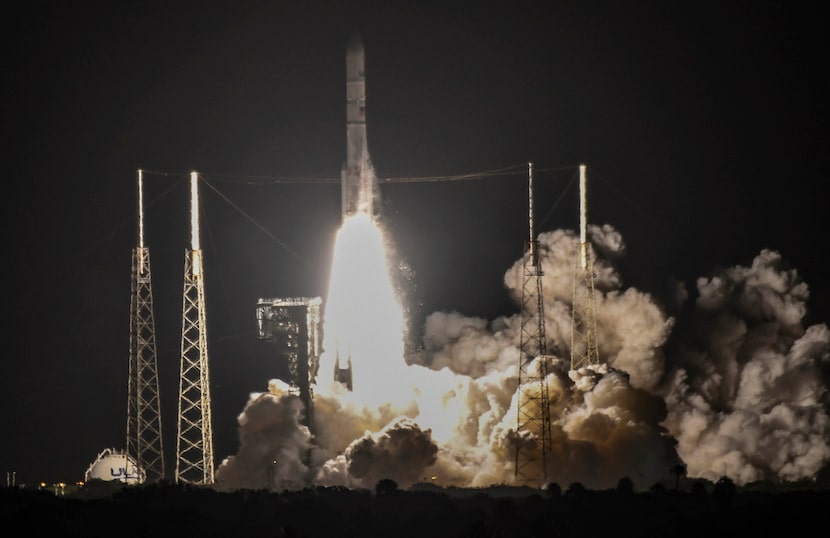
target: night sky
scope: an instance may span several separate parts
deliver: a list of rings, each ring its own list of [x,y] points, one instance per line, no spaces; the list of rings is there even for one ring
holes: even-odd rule
[[[258,297],[325,296],[334,237],[340,222],[340,191],[337,180],[345,155],[345,50],[349,34],[360,32],[366,49],[368,147],[382,184],[384,223],[413,276],[409,299],[415,329],[428,313],[447,310],[489,319],[518,311],[504,287],[503,274],[522,254],[527,234],[526,174],[521,166],[531,160],[536,170],[538,231],[578,228],[577,165],[588,164],[589,221],[619,229],[627,246],[621,269],[625,285],[665,298],[673,281],[685,282],[691,294],[696,279],[722,267],[749,264],[762,249],[775,249],[811,288],[806,325],[830,319],[830,282],[825,271],[826,201],[822,194],[828,168],[827,39],[822,17],[810,8],[779,2],[516,2],[491,8],[460,8],[460,2],[29,2],[4,18],[3,139],[6,293],[0,391],[0,471],[17,473],[17,483],[80,480],[101,449],[124,447],[128,369],[131,250],[136,244],[136,176],[145,169],[146,243],[151,253],[166,466],[173,476],[184,254],[189,245],[189,172],[201,173],[202,235],[217,463],[238,449],[236,419],[248,397],[284,371],[267,343],[257,340],[254,310]],[[517,167],[518,173],[469,180],[400,182],[400,178],[453,176]]]

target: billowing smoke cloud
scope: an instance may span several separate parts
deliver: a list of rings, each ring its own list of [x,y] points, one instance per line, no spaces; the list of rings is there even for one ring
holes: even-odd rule
[[[653,389],[663,372],[664,360],[662,349],[674,324],[674,319],[667,316],[651,296],[632,288],[622,290],[622,278],[610,262],[624,255],[625,245],[619,232],[609,225],[588,227],[590,242],[590,254],[594,276],[597,329],[597,341],[603,362],[627,373],[634,387]],[[563,357],[570,357],[573,291],[579,257],[579,238],[573,232],[560,230],[542,234],[538,237],[540,262],[543,273],[543,290],[546,321],[546,335],[549,341],[555,343]],[[516,301],[521,301],[524,262],[519,259],[506,274],[505,283]]]
[[[516,345],[517,319],[499,318],[489,324],[485,319],[466,317],[456,312],[436,312],[427,317],[425,324],[424,347],[425,352],[416,357],[417,361],[428,361],[430,367],[437,370],[447,367],[456,373],[477,378],[490,373],[506,371],[509,367],[518,363],[519,351]]]
[[[726,474],[739,484],[763,478],[799,479],[812,476],[830,460],[830,421],[826,412],[827,394],[818,363],[830,361],[830,330],[824,325],[801,328],[809,291],[794,271],[785,270],[778,253],[763,251],[750,267],[738,267],[699,280],[694,313],[672,317],[646,292],[624,287],[614,262],[626,252],[622,237],[612,226],[589,226],[595,289],[597,339],[601,365],[570,370],[570,356],[573,291],[579,240],[573,232],[559,230],[539,235],[546,337],[550,356],[545,357],[551,429],[546,475],[535,482],[580,483],[591,488],[614,487],[621,477],[629,477],[642,489],[670,477],[670,470],[680,461],[688,465],[688,476],[715,479]],[[285,484],[314,484],[372,488],[380,478],[391,478],[404,487],[424,479],[443,485],[476,487],[516,483],[514,464],[517,442],[535,442],[532,431],[516,436],[521,315],[505,316],[489,321],[452,312],[435,312],[426,317],[421,350],[405,359],[406,388],[398,390],[395,402],[366,402],[346,391],[315,395],[313,436],[298,423],[298,401],[271,387],[270,396],[254,395],[240,416],[240,451],[223,462],[217,474],[227,487],[256,487],[265,480],[267,463],[276,450],[286,453],[278,474]],[[505,274],[505,287],[516,300],[521,301],[524,261],[519,259]],[[678,287],[677,300],[688,300],[689,293]]]
[[[401,487],[408,487],[416,482],[423,480],[425,471],[436,462],[438,447],[432,439],[430,431],[421,429],[413,420],[406,417],[398,417],[376,434],[368,432],[351,443],[343,454],[326,463],[318,476],[318,483],[336,483],[345,481],[371,488],[381,479],[392,477]]]
[[[727,474],[739,483],[767,479],[795,480],[814,476],[830,459],[830,420],[827,413],[827,388],[822,380],[820,364],[830,362],[830,331],[825,323],[802,328],[802,321],[807,309],[808,289],[795,270],[787,269],[779,253],[765,249],[754,260],[751,266],[727,269],[697,281],[697,297],[694,310],[670,343],[669,371],[661,391],[669,407],[666,425],[678,442],[678,451],[688,466],[688,474],[712,479]]]
[[[272,380],[269,385],[269,392],[252,394],[243,413],[238,417],[239,426],[240,448],[238,453],[225,459],[217,470],[216,481],[218,489],[225,490],[248,489],[265,489],[279,487],[291,488],[306,485],[309,469],[304,461],[306,452],[310,449],[311,436],[307,427],[301,424],[301,417],[304,412],[302,401],[296,396],[289,394],[287,385],[279,380]]]

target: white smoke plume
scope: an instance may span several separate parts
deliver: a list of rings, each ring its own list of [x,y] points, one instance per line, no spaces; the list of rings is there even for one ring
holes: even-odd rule
[[[569,231],[553,231],[539,235],[539,257],[543,272],[543,299],[549,356],[547,383],[551,424],[551,443],[546,476],[535,482],[578,483],[591,488],[612,488],[624,476],[643,489],[670,477],[670,469],[682,461],[688,466],[688,476],[715,479],[725,474],[740,484],[762,478],[798,479],[812,476],[830,460],[830,423],[825,408],[827,396],[818,363],[830,361],[830,330],[824,325],[801,329],[808,292],[794,271],[785,271],[777,253],[763,251],[750,268],[738,267],[699,281],[695,315],[671,318],[650,294],[624,286],[612,262],[626,252],[622,237],[612,226],[591,226],[589,251],[593,264],[600,365],[570,371],[571,312],[579,237]],[[284,483],[372,488],[380,478],[391,478],[404,487],[425,479],[440,485],[476,487],[516,483],[514,464],[518,408],[517,393],[521,317],[517,314],[486,320],[453,312],[436,312],[426,317],[420,352],[399,360],[407,386],[397,390],[395,402],[365,402],[349,391],[315,393],[313,436],[298,424],[298,400],[283,395],[266,400],[254,396],[240,416],[240,452],[224,461],[217,474],[225,485],[255,487],[263,481],[263,470],[275,448],[297,457],[296,463],[279,468]],[[521,298],[524,261],[519,260],[505,272],[505,287],[518,302]],[[258,422],[274,426],[261,429],[252,426]]]

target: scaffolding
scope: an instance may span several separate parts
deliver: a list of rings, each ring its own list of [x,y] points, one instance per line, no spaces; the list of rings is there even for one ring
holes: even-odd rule
[[[156,482],[164,478],[164,467],[155,329],[149,248],[145,246],[143,232],[143,173],[138,169],[138,244],[132,251],[132,258],[128,394],[126,436],[126,457],[132,459],[143,473],[146,481]]]

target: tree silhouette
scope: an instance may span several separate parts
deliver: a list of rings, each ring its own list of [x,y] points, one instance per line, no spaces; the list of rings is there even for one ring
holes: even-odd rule
[[[725,504],[731,503],[732,499],[735,495],[737,489],[733,481],[728,476],[722,476],[716,483],[713,490],[713,495],[720,501]]]
[[[393,479],[385,478],[378,481],[375,490],[377,495],[383,495],[392,493],[398,490],[398,484]]]
[[[550,498],[557,498],[561,496],[562,492],[561,486],[557,482],[552,482],[547,485],[545,489]]]
[[[630,477],[625,476],[621,478],[618,482],[616,490],[618,494],[628,495],[633,493],[634,489],[634,483]]]
[[[566,495],[570,497],[579,497],[584,496],[586,491],[586,487],[582,483],[578,482],[571,483],[566,491]]]
[[[697,480],[692,483],[691,492],[695,497],[699,498],[703,498],[708,494],[706,488],[705,482],[701,480]]]
[[[660,495],[665,493],[666,492],[666,488],[663,483],[659,482],[655,482],[649,489],[652,493]]]
[[[679,463],[671,468],[670,471],[676,477],[675,484],[675,491],[679,490],[679,483],[681,476],[686,476],[687,472],[687,467],[684,463]]]

